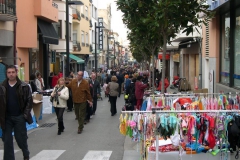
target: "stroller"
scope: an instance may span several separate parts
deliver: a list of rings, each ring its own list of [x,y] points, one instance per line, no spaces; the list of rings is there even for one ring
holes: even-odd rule
[[[131,111],[132,105],[129,101],[129,95],[125,94],[124,96],[125,104],[123,108],[122,107],[122,111]]]
[[[101,93],[100,93],[97,98],[97,100],[103,100],[102,95],[101,97]]]

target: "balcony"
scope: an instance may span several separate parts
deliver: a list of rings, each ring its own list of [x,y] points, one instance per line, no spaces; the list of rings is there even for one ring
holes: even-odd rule
[[[17,20],[16,11],[16,0],[0,0],[0,21],[13,21]]]
[[[34,0],[34,15],[39,18],[50,22],[58,22],[58,6],[57,4],[52,1],[54,0]]]
[[[73,47],[74,51],[81,51],[80,41],[79,43],[79,41],[73,40]]]
[[[89,24],[90,30],[93,26],[92,23],[92,20],[89,20]]]
[[[81,12],[81,17],[85,18],[85,15],[82,13]]]
[[[79,21],[81,20],[81,18],[79,10],[75,9],[73,9],[72,12],[73,19]]]
[[[92,3],[92,0],[89,0],[90,3]]]

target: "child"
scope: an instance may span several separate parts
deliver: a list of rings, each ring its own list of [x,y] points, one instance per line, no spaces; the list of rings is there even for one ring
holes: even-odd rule
[[[108,97],[107,88],[107,83],[105,82],[103,86],[103,89],[105,93],[105,97]]]

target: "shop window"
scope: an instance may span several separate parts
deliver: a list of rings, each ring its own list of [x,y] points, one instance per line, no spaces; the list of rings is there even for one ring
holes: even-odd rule
[[[230,68],[230,55],[229,57],[230,51],[229,53],[230,49],[230,13],[227,13],[222,16],[222,30],[221,32],[222,38],[221,58],[221,74],[220,72],[221,79],[221,83],[228,85],[229,85],[230,78],[229,74]]]
[[[234,56],[235,57],[234,60],[235,60],[234,65],[234,86],[238,88],[240,88],[240,9],[239,7],[236,11],[236,20],[235,33],[234,31],[235,35],[234,40],[235,44],[234,47],[235,45]]]

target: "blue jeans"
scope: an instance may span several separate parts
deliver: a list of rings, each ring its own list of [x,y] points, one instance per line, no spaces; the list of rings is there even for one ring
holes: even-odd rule
[[[4,155],[3,160],[15,160],[14,150],[13,141],[12,131],[14,131],[14,135],[17,143],[19,147],[22,151],[25,158],[29,157],[30,153],[28,149],[27,139],[28,139],[25,119],[23,115],[18,115],[20,116],[10,116],[6,117],[5,122],[5,129],[3,130],[2,141],[3,139],[4,149]]]

